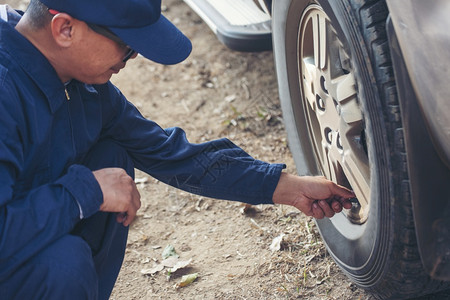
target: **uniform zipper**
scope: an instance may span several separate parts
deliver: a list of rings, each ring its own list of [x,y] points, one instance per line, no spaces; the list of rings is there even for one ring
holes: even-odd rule
[[[71,112],[70,107],[70,103],[67,103],[67,111],[68,115],[69,127],[71,138],[73,155],[75,155],[76,151],[75,146],[74,132],[73,128]],[[71,99],[66,85],[65,89],[65,93],[67,101],[68,101]]]
[[[68,92],[67,88],[65,88],[65,93],[67,101],[69,101],[70,100],[70,96]]]

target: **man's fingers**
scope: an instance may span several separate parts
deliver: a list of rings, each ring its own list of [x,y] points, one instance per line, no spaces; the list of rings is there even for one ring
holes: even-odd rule
[[[132,222],[136,216],[137,212],[141,206],[140,198],[140,194],[137,188],[134,184],[134,180],[133,183],[133,187],[130,204],[129,208],[125,214],[124,213],[125,217],[121,223],[125,226],[129,226]]]
[[[336,214],[337,213],[338,213],[342,211],[342,207],[343,207],[339,201],[335,200],[333,200],[331,204],[332,208]]]
[[[126,227],[130,225],[134,219],[137,213],[137,209],[133,208],[132,208],[127,211],[128,212],[117,213],[117,215],[116,219],[118,223],[121,223]]]
[[[125,212],[121,213],[117,213],[116,217],[116,221],[119,223],[123,223],[127,218],[127,213]]]
[[[140,208],[141,204],[140,199],[140,195],[137,199],[136,197],[133,202],[128,211],[124,214],[125,216],[125,217],[122,223],[124,226],[128,226],[131,224],[135,217],[139,208]]]
[[[313,217],[317,219],[322,219],[324,217],[324,213],[323,211],[317,202],[314,202],[313,205]]]
[[[126,212],[117,213],[117,217],[116,218],[117,222],[121,223],[125,226],[129,226],[131,224],[135,217],[140,207],[141,207],[140,196],[140,195],[136,188],[135,191],[131,194],[133,194],[128,206],[128,208]]]
[[[326,217],[331,218],[335,214],[333,210],[328,202],[324,200],[323,200],[318,201],[318,202]]]
[[[352,204],[350,200],[348,199],[341,198],[340,201],[339,199],[341,205],[346,209],[350,209],[352,208]]]
[[[347,209],[351,209],[352,207],[352,203],[348,200],[351,198],[355,198],[356,196],[353,191],[345,187],[338,185],[334,185],[334,189],[333,193],[335,194],[334,199],[332,202],[332,206],[334,211],[336,212],[340,212],[343,208]],[[339,203],[335,204],[334,203],[335,201],[339,201]]]
[[[131,210],[131,212],[130,210],[128,214],[127,212],[125,219],[123,223],[124,226],[126,227],[130,225],[134,219],[136,215],[136,211]]]
[[[334,187],[335,187],[333,192],[336,196],[344,198],[350,198],[355,197],[355,196],[354,192],[350,190],[345,187],[338,185],[334,185]]]

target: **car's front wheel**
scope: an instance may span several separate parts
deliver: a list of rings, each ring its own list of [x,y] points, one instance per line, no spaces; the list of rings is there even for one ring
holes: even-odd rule
[[[386,30],[387,8],[384,1],[336,0],[292,0],[288,1],[274,1],[273,14],[273,41],[282,108],[290,146],[300,174],[324,175],[328,178],[355,191],[358,201],[352,208],[329,219],[316,221],[320,232],[331,255],[353,282],[382,299],[397,299],[429,293],[442,288],[441,282],[433,281],[423,271],[417,246],[409,190],[408,172],[406,168],[402,126]]]

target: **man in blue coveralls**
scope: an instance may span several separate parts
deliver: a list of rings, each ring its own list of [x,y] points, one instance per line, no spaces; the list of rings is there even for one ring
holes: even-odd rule
[[[225,138],[201,144],[190,144],[180,128],[163,129],[153,122],[144,118],[108,79],[125,67],[127,60],[135,58],[138,53],[160,64],[175,64],[185,59],[191,51],[190,41],[160,13],[160,0],[32,0],[25,14],[15,11],[4,5],[0,6],[0,286],[0,299],[108,299],[121,267],[125,250],[128,228],[140,206],[140,197],[133,179],[135,167],[166,183],[189,192],[210,197],[240,201],[252,204],[273,203],[293,205],[307,215],[318,218],[329,217],[352,205],[347,199],[354,196],[352,192],[321,177],[300,177],[281,172],[285,165],[265,163],[254,159]]]

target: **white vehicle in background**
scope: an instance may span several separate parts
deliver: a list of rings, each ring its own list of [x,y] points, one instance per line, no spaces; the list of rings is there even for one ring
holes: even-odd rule
[[[317,224],[328,250],[338,265],[354,283],[381,299],[402,299],[431,293],[450,287],[450,102],[448,98],[450,93],[450,1],[443,0],[185,0],[205,21],[223,43],[232,49],[242,51],[268,50],[273,47],[282,108],[290,146],[299,174],[322,175],[355,191],[357,198],[352,209],[343,212],[330,219],[318,220]]]

